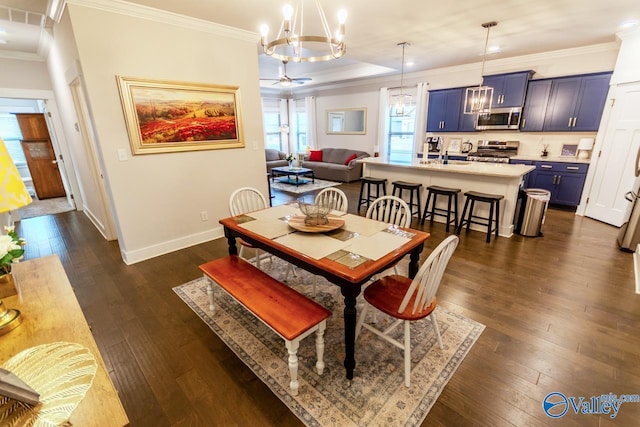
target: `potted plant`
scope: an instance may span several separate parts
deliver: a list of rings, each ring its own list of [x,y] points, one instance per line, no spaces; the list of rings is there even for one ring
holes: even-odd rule
[[[288,163],[289,168],[292,168],[293,164],[293,162],[294,158],[295,158],[293,153],[290,153],[286,155],[285,159]]]
[[[19,261],[23,257],[24,251],[23,247],[26,245],[26,241],[18,236],[13,226],[9,227],[4,226],[5,234],[0,235],[0,283],[9,282],[13,282],[11,275],[11,270],[12,264]]]

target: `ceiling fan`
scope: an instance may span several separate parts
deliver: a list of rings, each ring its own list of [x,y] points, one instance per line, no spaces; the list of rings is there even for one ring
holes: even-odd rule
[[[283,87],[289,87],[294,84],[302,84],[307,81],[311,81],[312,79],[308,77],[298,78],[292,78],[287,75],[286,66],[288,61],[282,61],[283,65],[283,68],[281,77],[277,79],[260,79],[266,81],[275,81],[274,85],[279,84]]]

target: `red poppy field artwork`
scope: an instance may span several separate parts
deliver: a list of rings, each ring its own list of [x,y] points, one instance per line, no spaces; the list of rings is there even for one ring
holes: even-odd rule
[[[238,99],[238,89],[234,87],[204,85],[200,84],[158,82],[134,80],[121,77],[118,80],[130,137],[134,154],[155,153],[166,151],[185,151],[206,149],[242,147]]]

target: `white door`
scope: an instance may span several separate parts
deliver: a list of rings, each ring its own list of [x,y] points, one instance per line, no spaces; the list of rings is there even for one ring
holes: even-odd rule
[[[618,85],[615,92],[615,99],[605,131],[599,157],[597,159],[593,181],[585,211],[585,216],[619,227],[628,219],[631,203],[624,198],[625,194],[630,191],[637,191],[639,182],[636,177],[637,163],[640,146],[640,83]]]

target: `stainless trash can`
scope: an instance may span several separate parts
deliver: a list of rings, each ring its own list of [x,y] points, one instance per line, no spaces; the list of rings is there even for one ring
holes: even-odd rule
[[[522,220],[519,229],[519,234],[524,236],[535,237],[541,235],[541,231],[551,194],[549,190],[532,188],[531,189],[524,189],[525,197],[523,205]]]

